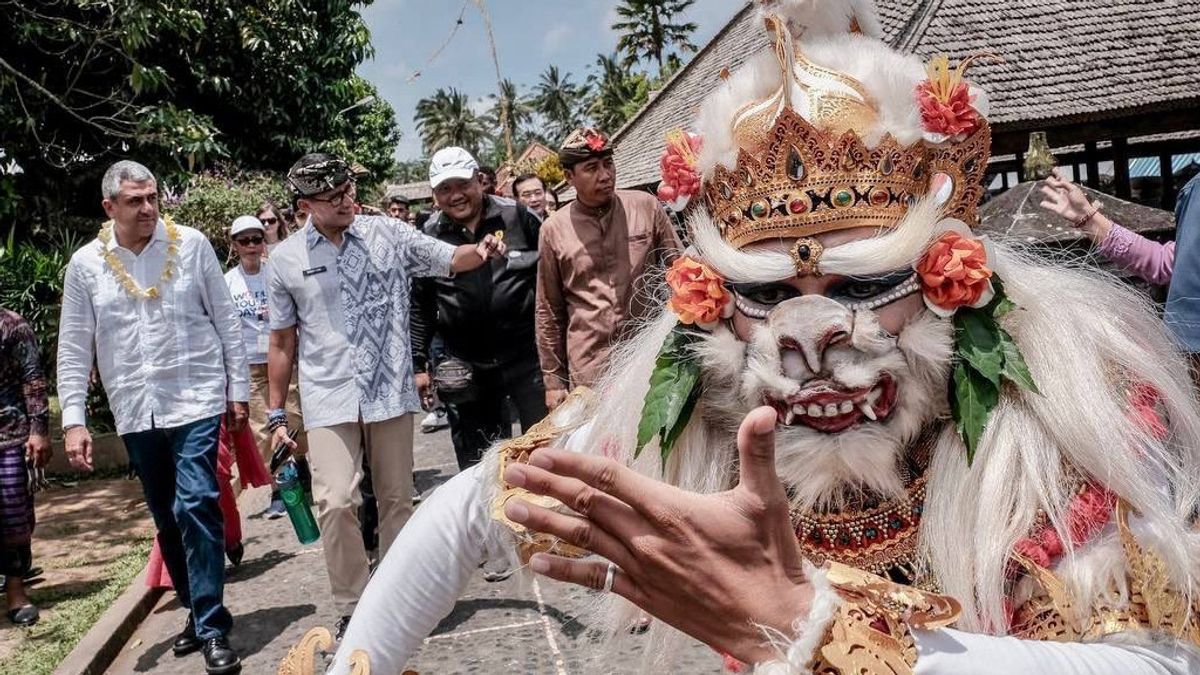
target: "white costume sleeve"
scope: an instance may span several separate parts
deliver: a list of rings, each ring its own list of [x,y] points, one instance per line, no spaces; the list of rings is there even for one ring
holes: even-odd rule
[[[349,675],[348,657],[353,650],[363,650],[368,654],[372,673],[401,673],[411,656],[440,621],[449,614],[471,577],[491,551],[499,550],[500,537],[507,536],[490,518],[493,463],[486,461],[457,475],[436,490],[418,509],[400,533],[364,591],[327,674]]]
[[[936,631],[913,630],[919,654],[914,675],[1008,675],[1012,673],[1027,675],[1184,675],[1200,672],[1200,659],[1190,652],[1175,645],[1161,644],[1138,646],[1108,643],[1059,643],[1034,641],[961,632],[953,629],[944,629]]]
[[[914,675],[1117,675],[1184,675],[1200,672],[1200,659],[1195,652],[1174,644],[1056,643],[986,635],[945,628],[938,630],[912,629],[918,652]],[[796,623],[797,637],[789,642],[776,643],[781,659],[760,663],[755,669],[755,675],[809,675],[808,665],[842,602],[822,571],[806,564],[806,573],[813,584],[814,596],[807,616]]]

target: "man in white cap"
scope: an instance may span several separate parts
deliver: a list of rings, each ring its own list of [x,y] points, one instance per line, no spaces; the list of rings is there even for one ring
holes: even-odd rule
[[[265,225],[255,216],[243,215],[233,221],[230,231],[232,249],[238,260],[238,265],[225,273],[225,279],[239,316],[250,376],[250,410],[249,423],[264,463],[269,464],[273,450],[267,424],[267,412],[269,408],[267,358],[270,332],[266,282],[268,261],[263,258],[266,247]],[[303,428],[298,389],[293,382],[288,391],[286,410],[290,427],[295,429]],[[278,491],[274,491],[265,514],[268,519],[276,519],[285,515],[286,511]],[[302,433],[297,436],[296,442],[306,447],[306,436]]]
[[[413,352],[418,387],[426,408],[433,406],[435,394],[447,403],[452,439],[461,470],[478,462],[483,451],[494,440],[511,436],[511,423],[506,413],[505,398],[511,398],[524,430],[545,416],[546,409],[534,334],[534,306],[537,273],[539,220],[522,205],[486,194],[476,159],[463,148],[452,147],[439,150],[431,159],[430,182],[440,215],[425,227],[428,234],[451,245],[472,245],[494,235],[502,238],[508,249],[507,256],[473,271],[447,279],[422,278],[414,283]],[[437,365],[434,376],[428,372],[430,347],[434,333],[443,338],[446,358]]]
[[[387,217],[356,214],[356,185],[351,167],[340,158],[315,152],[298,159],[286,177],[295,207],[310,215],[303,230],[283,241],[272,253],[267,282],[271,333],[268,354],[271,410],[267,413],[274,444],[287,443],[298,456],[305,451],[287,437],[289,422],[284,406],[293,367],[298,362],[301,399],[311,452],[307,454],[312,474],[313,494],[330,584],[340,616],[335,632],[339,638],[368,580],[370,569],[358,515],[364,451],[370,464],[379,517],[379,559],[383,556],[412,513],[412,476],[413,414],[421,409],[409,356],[409,308],[412,277],[464,275],[506,252],[504,242],[490,235],[458,248],[432,239]]]

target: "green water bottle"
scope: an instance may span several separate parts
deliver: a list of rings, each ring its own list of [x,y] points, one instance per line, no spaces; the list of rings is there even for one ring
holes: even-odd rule
[[[299,541],[303,544],[309,544],[318,540],[320,535],[319,529],[311,510],[294,460],[288,460],[276,474],[275,478],[277,487]]]

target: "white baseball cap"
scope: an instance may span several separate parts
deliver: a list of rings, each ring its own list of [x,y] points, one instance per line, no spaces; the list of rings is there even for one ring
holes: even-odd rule
[[[435,188],[444,181],[450,179],[471,179],[479,168],[479,164],[469,152],[460,147],[448,147],[437,151],[433,156],[430,163],[429,176],[431,188]]]
[[[248,215],[244,215],[236,218],[231,225],[230,236],[234,237],[243,232],[250,230],[258,230],[265,233],[265,228],[261,221],[254,216]]]

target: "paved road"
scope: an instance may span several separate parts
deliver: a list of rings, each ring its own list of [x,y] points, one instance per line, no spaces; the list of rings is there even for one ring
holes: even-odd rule
[[[592,599],[589,591],[544,580],[529,585],[514,577],[501,583],[485,583],[480,575],[474,579],[450,615],[440,624],[409,666],[424,675],[434,673],[520,673],[562,675],[582,673],[634,673],[642,657],[639,638],[623,653],[596,658],[593,632],[576,617]],[[264,508],[270,492],[264,488],[241,495],[246,558],[240,568],[231,571],[226,589],[226,602],[235,616],[236,628],[230,640],[243,656],[245,674],[273,675],[285,654],[312,626],[332,627],[338,616],[331,605],[320,545],[299,546],[286,519],[267,521],[255,515]],[[133,673],[194,674],[203,672],[202,658],[197,654],[176,660],[169,647],[187,616],[169,592],[130,640],[108,672],[123,675]],[[426,493],[457,472],[447,431],[416,435],[417,487]],[[688,644],[672,672],[720,673],[720,660],[702,644]]]

